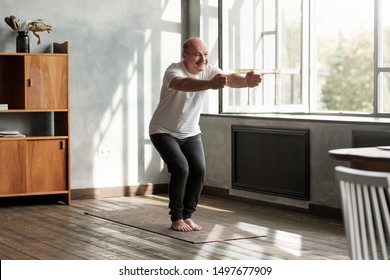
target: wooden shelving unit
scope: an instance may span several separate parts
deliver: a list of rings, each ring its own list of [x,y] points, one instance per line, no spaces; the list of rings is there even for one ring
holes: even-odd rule
[[[0,110],[0,131],[17,131],[26,136],[17,138],[5,137],[0,137],[0,197],[11,197],[41,195],[54,195],[57,200],[70,204],[70,141],[69,59],[69,42],[59,44],[53,43],[53,53],[0,53],[0,104],[8,104],[8,110]]]

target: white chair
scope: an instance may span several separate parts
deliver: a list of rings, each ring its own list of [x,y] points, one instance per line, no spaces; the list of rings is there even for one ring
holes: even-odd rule
[[[336,178],[339,182],[340,186],[342,202],[342,206],[345,228],[350,258],[354,260],[365,259],[382,259],[389,260],[390,226],[390,216],[389,212],[390,198],[390,173],[359,170],[340,166],[335,167]]]

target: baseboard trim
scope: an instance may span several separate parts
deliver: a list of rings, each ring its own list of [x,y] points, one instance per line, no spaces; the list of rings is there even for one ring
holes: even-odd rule
[[[343,219],[343,215],[342,210],[343,209],[331,207],[321,205],[313,204],[310,203],[309,206],[309,213],[313,215],[341,220]]]
[[[339,220],[342,220],[342,209],[336,208],[309,203],[309,208],[304,208],[267,201],[248,198],[236,196],[229,194],[227,189],[217,188],[219,187],[204,186],[202,194],[220,197],[253,204],[280,209],[288,210],[298,212],[302,212],[317,216]]]

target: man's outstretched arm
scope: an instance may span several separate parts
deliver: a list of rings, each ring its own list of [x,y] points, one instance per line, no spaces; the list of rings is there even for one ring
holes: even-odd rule
[[[228,81],[227,82],[227,86],[234,88],[252,87],[256,87],[257,86],[261,83],[262,79],[260,75],[259,74],[255,74],[254,71],[250,71],[244,76],[237,74],[234,73],[227,76]]]
[[[224,87],[227,83],[227,79],[226,75],[222,74],[218,74],[209,80],[201,80],[189,78],[177,77],[172,80],[169,86],[172,89],[188,92],[186,91],[202,91],[210,89],[220,89]]]

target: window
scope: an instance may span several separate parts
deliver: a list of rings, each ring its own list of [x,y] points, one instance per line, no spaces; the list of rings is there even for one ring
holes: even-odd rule
[[[219,37],[221,67],[227,72],[244,73],[251,69],[262,75],[263,81],[260,86],[252,89],[236,89],[226,88],[222,91],[220,111],[226,113],[298,112],[307,113],[344,113],[381,115],[390,113],[390,19],[385,13],[390,10],[390,1],[384,0],[222,0],[218,1],[219,17],[221,25]]]
[[[208,46],[209,56],[209,63],[215,65],[219,65],[218,45],[218,0],[200,0],[200,6],[201,10],[200,15],[200,31],[202,39],[206,42]],[[208,94],[205,100],[203,107],[203,113],[218,114],[219,112],[219,98],[218,91],[212,91],[212,93]]]
[[[312,107],[313,111],[343,112],[373,113],[374,87],[374,0],[315,0],[311,8],[312,26],[313,26],[311,48],[314,55],[312,66],[315,74],[312,78],[312,84],[313,100]]]
[[[376,20],[377,30],[377,38],[376,59],[377,65],[375,73],[377,89],[376,107],[377,113],[390,113],[390,19],[386,13],[390,8],[390,1],[386,0],[379,0],[376,9],[375,13],[377,16]]]
[[[252,0],[246,1],[228,0],[222,1],[222,35],[223,39],[222,48],[222,65],[225,71],[243,74],[249,70],[253,70],[262,75],[263,79],[261,86],[251,89],[225,89],[223,95],[223,111],[231,112],[291,111],[304,110],[307,105],[307,96],[303,96],[301,75],[302,63],[302,5],[301,0],[266,0],[260,1]]]

